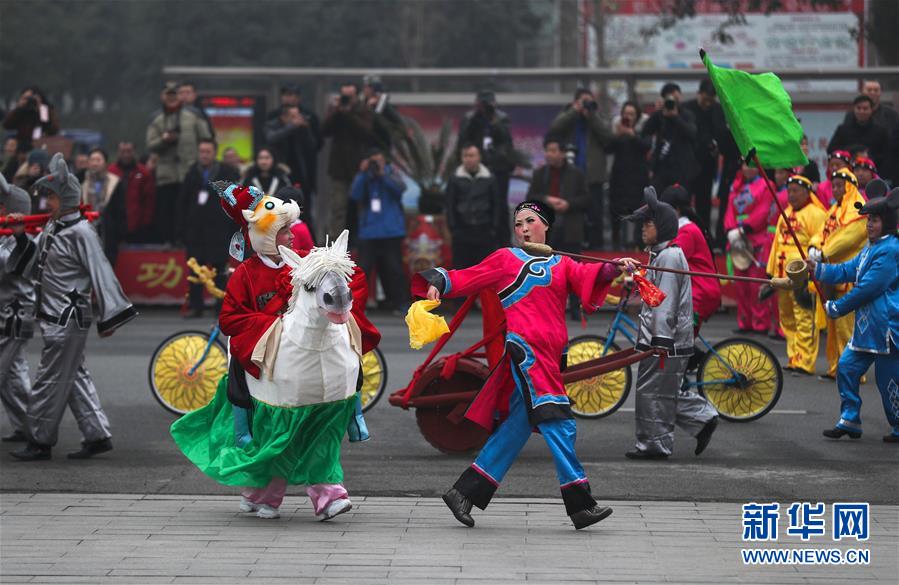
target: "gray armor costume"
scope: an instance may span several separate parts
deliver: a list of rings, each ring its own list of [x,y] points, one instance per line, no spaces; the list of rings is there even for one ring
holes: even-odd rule
[[[32,278],[35,284],[35,312],[44,340],[44,348],[27,411],[27,433],[31,443],[46,448],[56,444],[59,424],[67,405],[71,408],[87,445],[110,438],[108,419],[102,409],[91,377],[84,365],[84,349],[89,328],[93,318],[92,293],[96,299],[99,309],[97,328],[100,335],[107,335],[136,316],[137,312],[125,296],[103,251],[97,232],[79,212],[75,211],[47,223],[42,233],[33,240],[18,235],[15,248],[7,261],[9,272]],[[51,175],[38,181],[37,186],[51,189],[60,196],[62,210],[77,208],[80,201],[78,182],[69,172],[58,154],[51,162]]]
[[[15,434],[24,433],[30,384],[28,364],[24,354],[25,344],[33,336],[34,328],[33,304],[34,300],[34,288],[31,280],[9,273],[6,269],[6,261],[17,243],[13,236],[1,236],[0,241],[0,398]],[[31,208],[30,196],[24,190],[8,184],[0,174],[0,203],[7,214],[14,213],[28,214]]]
[[[675,424],[696,437],[717,415],[717,411],[705,398],[694,392],[680,390],[689,359],[694,350],[692,290],[691,276],[651,270],[646,272],[646,278],[667,296],[656,308],[643,303],[640,315],[640,325],[636,349],[663,348],[667,353],[663,364],[659,356],[640,361],[638,370],[635,403],[636,448],[638,453],[667,457],[673,452]],[[645,192],[647,204],[630,218],[643,221],[651,220],[655,223],[659,240],[666,240],[650,248],[650,266],[690,270],[686,258],[679,247],[670,243],[677,233],[678,218],[676,212],[668,204],[658,201],[653,190]]]

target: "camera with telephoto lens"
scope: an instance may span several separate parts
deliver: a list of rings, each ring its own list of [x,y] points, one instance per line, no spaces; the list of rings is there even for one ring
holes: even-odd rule
[[[596,112],[598,109],[598,103],[594,100],[585,100],[583,103],[583,107],[590,112]]]
[[[30,109],[37,109],[38,105],[38,103],[37,98],[33,96],[30,96],[25,99],[26,108],[27,107]]]
[[[350,105],[351,101],[351,96],[343,94],[339,96],[339,104],[342,106],[346,106]]]
[[[676,110],[677,105],[677,101],[671,97],[667,97],[664,101],[664,109],[670,111]]]

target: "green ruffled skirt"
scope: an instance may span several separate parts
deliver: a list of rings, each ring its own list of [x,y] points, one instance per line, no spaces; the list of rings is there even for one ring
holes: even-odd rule
[[[227,397],[227,375],[219,384],[214,398],[207,406],[184,415],[172,424],[170,431],[180,450],[204,473],[220,483],[232,486],[265,487],[275,477],[285,478],[290,485],[311,485],[321,483],[339,483],[343,481],[343,472],[340,462],[341,443],[355,409],[355,396],[341,401],[289,408],[276,407],[254,400],[254,407],[250,415],[251,442],[244,447],[239,447],[236,442],[232,406]]]

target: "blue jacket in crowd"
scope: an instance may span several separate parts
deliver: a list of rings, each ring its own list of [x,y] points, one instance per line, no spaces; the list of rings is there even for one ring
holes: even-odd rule
[[[377,239],[405,237],[405,218],[402,203],[402,196],[406,185],[394,174],[391,165],[387,164],[382,175],[375,175],[369,171],[359,172],[354,179],[349,199],[360,204],[359,225],[359,239]]]
[[[855,310],[855,323],[853,335],[849,343],[849,348],[856,351],[884,354],[888,354],[890,337],[894,346],[899,346],[899,265],[899,239],[891,235],[870,243],[853,259],[845,263],[833,265],[817,263],[815,277],[821,282],[831,284],[854,282],[854,287],[846,294],[833,302],[838,315],[843,316]]]

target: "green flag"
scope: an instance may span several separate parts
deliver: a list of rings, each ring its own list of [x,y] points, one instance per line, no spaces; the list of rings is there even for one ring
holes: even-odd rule
[[[739,70],[716,67],[705,52],[701,49],[700,54],[715,87],[733,136],[742,155],[746,156],[754,147],[761,164],[767,168],[789,168],[808,165],[808,160],[801,148],[803,130],[793,112],[791,99],[777,76],[773,73],[751,74]]]

